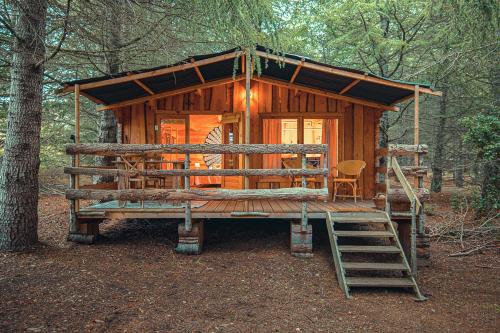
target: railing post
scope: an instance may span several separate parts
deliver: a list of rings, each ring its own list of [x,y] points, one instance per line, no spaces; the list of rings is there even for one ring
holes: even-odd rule
[[[385,180],[386,189],[385,210],[389,217],[391,217],[391,208],[388,194],[390,189],[390,181],[389,172],[392,167],[392,157],[389,152],[386,158],[386,166],[387,170],[386,172],[384,182]]]
[[[191,201],[186,201],[185,204],[185,227],[186,231],[190,232],[192,227],[191,212]],[[187,170],[191,169],[190,168],[190,154],[186,152],[185,157],[184,168]],[[184,185],[184,189],[189,191],[190,187],[190,177],[185,175],[184,180],[185,184]]]
[[[328,143],[327,145],[327,149],[325,153],[323,153],[323,168],[327,170],[328,171],[326,175],[324,175],[323,180],[323,187],[327,189],[328,190],[329,169],[329,152],[330,148]],[[330,142],[330,126],[327,126],[326,133],[326,141],[324,142]],[[329,200],[327,198],[327,200],[325,202]]]
[[[69,220],[69,235],[77,232],[76,208],[76,200],[74,199],[70,199],[72,200],[69,200],[70,207]],[[77,175],[73,174],[70,174],[70,182],[69,187],[72,189],[76,189],[76,179]],[[72,167],[76,167],[76,155],[71,155],[70,158],[71,163],[70,161]]]
[[[411,220],[411,263],[412,275],[415,277],[417,274],[417,259],[416,238],[416,218],[417,214],[416,201],[413,199],[411,202],[411,215],[412,213]]]
[[[308,220],[307,213],[307,203],[306,201],[302,201],[301,222],[302,231],[306,231],[307,229]],[[307,166],[307,158],[305,153],[303,153],[301,157],[302,157],[302,169],[306,170]],[[302,175],[301,180],[302,180],[301,184],[303,188],[307,188],[307,181],[306,177]]]

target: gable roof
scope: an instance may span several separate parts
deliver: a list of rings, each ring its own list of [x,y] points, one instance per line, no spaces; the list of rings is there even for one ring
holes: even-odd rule
[[[81,93],[97,103],[111,107],[115,105],[121,105],[128,102],[132,103],[178,91],[185,92],[191,87],[196,88],[230,78],[239,77],[243,74],[241,65],[237,66],[239,58],[243,53],[238,47],[226,51],[210,54],[192,56],[179,62],[169,65],[85,79],[70,81],[65,83],[62,92],[74,91],[74,86],[78,84]],[[372,103],[380,107],[393,105],[403,100],[413,97],[417,84],[421,93],[440,95],[440,93],[433,90],[429,84],[391,80],[357,70],[330,65],[292,54],[274,54],[272,50],[257,45],[256,51],[261,63],[261,73],[259,79],[268,79],[277,84],[293,85],[298,90],[302,87],[319,90],[332,97],[337,96],[352,100],[357,99]]]

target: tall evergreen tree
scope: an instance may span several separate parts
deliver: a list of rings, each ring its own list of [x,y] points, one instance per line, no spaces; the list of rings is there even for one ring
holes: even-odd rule
[[[45,51],[44,41],[46,28],[47,0],[19,0],[14,3],[13,13],[16,17],[12,26],[7,21],[2,20],[3,26],[10,31],[14,39],[12,50],[10,96],[8,111],[8,122],[3,160],[0,170],[0,250],[22,250],[30,247],[37,241],[38,207],[38,181],[40,142],[40,135],[42,108],[42,91]]]

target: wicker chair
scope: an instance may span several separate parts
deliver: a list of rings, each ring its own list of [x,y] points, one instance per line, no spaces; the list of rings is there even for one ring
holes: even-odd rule
[[[361,190],[359,186],[359,178],[363,170],[366,166],[366,162],[361,160],[347,160],[339,163],[335,169],[340,173],[338,177],[333,178],[333,201],[335,201],[337,196],[340,197],[354,198],[355,203],[358,197],[359,198],[363,199]],[[346,194],[342,195],[337,194],[339,188],[344,183],[347,189],[349,189],[348,184],[352,190],[353,194],[351,195]]]

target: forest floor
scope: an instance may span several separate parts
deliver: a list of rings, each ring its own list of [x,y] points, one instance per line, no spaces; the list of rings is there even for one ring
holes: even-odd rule
[[[500,257],[496,249],[463,257],[449,257],[458,245],[432,242],[432,266],[420,270],[418,281],[421,288],[429,297],[428,302],[414,302],[412,294],[404,291],[360,290],[353,292],[353,299],[346,300],[336,281],[325,226],[319,223],[314,224],[314,258],[298,259],[289,255],[289,226],[287,222],[207,222],[206,227],[206,241],[203,254],[199,256],[177,255],[174,250],[177,234],[175,224],[147,221],[107,221],[101,228],[102,238],[92,246],[71,244],[65,241],[67,230],[67,203],[62,195],[44,195],[40,201],[39,246],[27,253],[0,253],[0,332],[24,331],[33,332],[168,332],[416,332],[498,332],[500,308]],[[446,196],[433,198],[436,211],[449,209]],[[437,223],[434,216],[429,216],[428,223]]]

